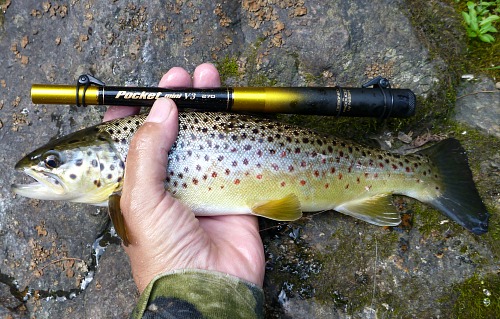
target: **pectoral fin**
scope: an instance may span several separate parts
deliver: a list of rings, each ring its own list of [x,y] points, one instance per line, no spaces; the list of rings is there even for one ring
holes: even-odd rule
[[[124,218],[120,207],[120,203],[121,195],[117,194],[118,193],[113,193],[108,200],[108,207],[109,215],[114,226],[115,230],[119,236],[122,240],[124,245],[127,246],[130,244],[129,236],[128,236]]]
[[[253,214],[275,220],[280,221],[291,221],[299,219],[302,215],[301,204],[298,198],[295,194],[290,194],[280,199],[274,200],[270,200],[251,205],[251,207]]]
[[[392,204],[390,194],[379,194],[379,195],[352,201],[343,204],[335,208],[335,210],[345,214],[365,221],[369,223],[381,226],[396,226],[400,224],[401,220],[400,215]]]

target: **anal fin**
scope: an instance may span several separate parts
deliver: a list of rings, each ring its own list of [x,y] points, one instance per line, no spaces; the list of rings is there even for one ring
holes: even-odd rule
[[[275,220],[280,221],[291,221],[299,219],[302,215],[301,204],[298,198],[295,194],[290,194],[280,199],[266,201],[255,204],[251,207],[253,214]]]
[[[127,233],[127,230],[122,212],[121,211],[120,204],[121,194],[114,193],[109,196],[108,203],[108,212],[115,229],[117,233],[122,240],[124,245],[127,246],[130,244],[130,239]]]
[[[400,224],[401,220],[400,215],[392,203],[390,194],[379,194],[371,197],[354,200],[343,204],[336,207],[335,210],[341,213],[360,219],[369,223],[381,226],[396,226]]]

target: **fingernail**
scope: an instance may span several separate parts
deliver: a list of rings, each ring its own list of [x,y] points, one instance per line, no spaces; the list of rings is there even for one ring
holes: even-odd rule
[[[146,119],[146,122],[160,123],[163,122],[168,119],[173,107],[173,102],[164,98],[161,98],[155,102],[151,110]]]

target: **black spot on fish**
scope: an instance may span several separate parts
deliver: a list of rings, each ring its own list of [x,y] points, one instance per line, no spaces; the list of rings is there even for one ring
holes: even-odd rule
[[[125,167],[125,165],[123,161],[120,161],[119,163],[119,167],[122,169],[126,168]]]
[[[78,177],[74,174],[71,174],[69,175],[71,179],[75,179]]]
[[[116,168],[115,167],[112,163],[110,166],[110,170],[112,171]]]
[[[83,164],[83,160],[82,159],[78,159],[75,161],[75,165],[77,166],[81,166]]]
[[[94,167],[98,167],[98,163],[96,159],[94,159],[91,161],[91,165]]]
[[[108,174],[107,177],[107,178],[111,180],[113,178],[112,174]]]
[[[103,163],[100,163],[100,170],[103,171],[105,167]]]
[[[120,183],[122,181],[122,177],[121,176],[117,178],[117,182]]]

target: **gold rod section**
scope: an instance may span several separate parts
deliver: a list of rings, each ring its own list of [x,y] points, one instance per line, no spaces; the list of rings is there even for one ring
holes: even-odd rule
[[[72,85],[53,85],[33,84],[31,90],[32,102],[36,104],[77,104],[76,93],[76,86]],[[85,92],[85,104],[92,105],[99,105],[99,88],[94,86],[89,86]],[[81,104],[84,94],[84,88],[83,86],[79,88],[78,97]]]
[[[296,91],[284,88],[260,87],[244,87],[242,88],[233,88],[233,103],[232,110],[235,111],[269,113],[288,113],[293,109],[292,106],[298,104],[303,101],[303,95]]]

